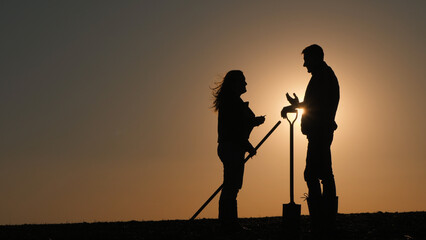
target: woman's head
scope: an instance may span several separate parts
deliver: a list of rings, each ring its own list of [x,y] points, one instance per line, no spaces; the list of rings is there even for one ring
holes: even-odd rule
[[[213,95],[215,98],[213,106],[216,111],[218,110],[223,100],[229,97],[235,96],[239,97],[241,95],[246,92],[246,86],[247,84],[245,80],[245,77],[242,71],[238,70],[232,70],[227,73],[222,81],[218,83],[216,87],[214,88],[213,89]]]
[[[226,81],[227,85],[233,93],[239,96],[244,93],[246,92],[246,86],[247,84],[245,80],[245,77],[242,71],[238,70],[232,70],[228,72],[224,78],[223,82],[225,83]]]

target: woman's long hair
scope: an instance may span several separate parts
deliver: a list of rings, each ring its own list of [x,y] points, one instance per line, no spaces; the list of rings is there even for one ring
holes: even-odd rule
[[[226,99],[233,95],[234,92],[232,88],[233,88],[234,81],[239,80],[244,76],[242,71],[238,70],[230,70],[226,75],[223,80],[217,83],[215,87],[211,88],[213,92],[214,100],[212,108],[214,108],[214,111],[218,111],[225,99]]]

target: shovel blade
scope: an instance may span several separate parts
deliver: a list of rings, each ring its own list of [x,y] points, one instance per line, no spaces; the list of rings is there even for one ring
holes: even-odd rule
[[[299,236],[300,230],[300,224],[301,208],[301,204],[290,203],[288,204],[283,204],[283,228],[285,233],[290,236],[293,237]]]

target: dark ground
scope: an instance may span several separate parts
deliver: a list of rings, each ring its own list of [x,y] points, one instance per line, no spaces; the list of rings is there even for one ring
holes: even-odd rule
[[[221,232],[217,219],[201,219],[190,223],[184,220],[154,221],[136,222],[138,221],[123,222],[97,223],[57,224],[33,225],[20,225],[0,226],[0,240],[17,239],[21,240],[32,239],[54,240],[61,239],[97,239],[144,240],[157,239],[161,240],[178,239],[260,239],[264,240],[271,239],[290,239],[283,234],[281,217],[268,217],[266,218],[248,218],[240,219],[240,224],[251,229],[250,233],[231,235],[226,235]],[[377,212],[379,213],[345,214],[339,214],[337,218],[337,235],[339,240],[361,240],[365,239],[378,240],[426,240],[426,212],[388,213]],[[308,231],[309,221],[308,216],[302,216],[301,223],[301,240],[309,239]]]

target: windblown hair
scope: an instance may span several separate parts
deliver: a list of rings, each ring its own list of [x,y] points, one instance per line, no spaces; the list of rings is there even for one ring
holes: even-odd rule
[[[316,43],[305,48],[301,53],[307,56],[311,57],[314,59],[322,61],[324,60],[324,54],[323,49],[318,45]]]
[[[212,108],[215,110],[213,111],[218,111],[225,99],[229,98],[233,93],[233,81],[238,80],[243,76],[243,72],[239,70],[230,70],[225,76],[223,80],[217,83],[215,87],[211,88],[213,92],[214,100]]]

